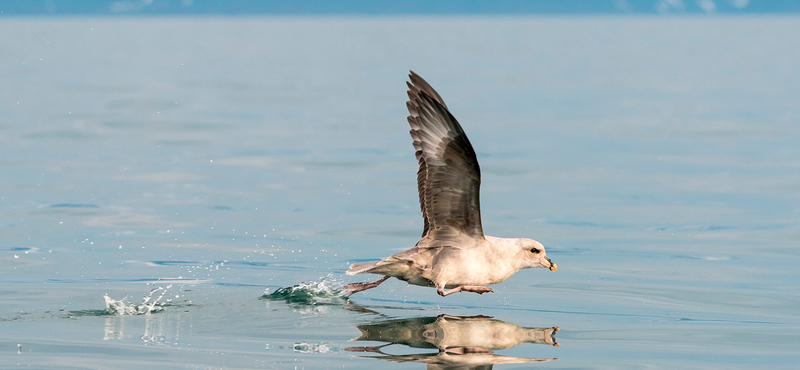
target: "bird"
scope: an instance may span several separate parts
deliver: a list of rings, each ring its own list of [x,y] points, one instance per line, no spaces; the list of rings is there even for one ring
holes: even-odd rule
[[[503,282],[523,268],[546,268],[555,272],[558,266],[550,260],[542,244],[530,238],[504,238],[488,236],[483,233],[480,211],[480,194],[481,173],[476,154],[462,127],[451,113],[440,95],[419,75],[410,70],[407,87],[410,133],[419,167],[417,177],[419,200],[424,226],[421,238],[414,247],[381,260],[352,264],[346,274],[351,275],[366,273],[384,275],[378,281],[346,284],[343,290],[347,296],[376,287],[391,277],[419,286],[435,287],[438,294],[443,297],[458,292],[471,292],[481,294],[495,291],[487,286]]]

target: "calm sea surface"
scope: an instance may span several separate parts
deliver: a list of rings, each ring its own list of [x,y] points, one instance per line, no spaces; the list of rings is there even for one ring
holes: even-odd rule
[[[800,355],[800,17],[542,18],[0,18],[0,368],[65,369],[340,369],[494,369],[796,368]],[[434,290],[393,280],[346,300],[335,295],[342,283],[373,280],[374,276],[344,276],[349,263],[377,259],[413,246],[423,229],[416,195],[416,164],[405,118],[405,78],[411,68],[437,89],[469,135],[481,161],[483,225],[487,235],[533,238],[543,243],[559,271],[524,270],[495,287],[496,294],[437,296]],[[494,353],[439,353],[437,347],[488,349]],[[295,292],[281,297],[275,291],[303,283]]]

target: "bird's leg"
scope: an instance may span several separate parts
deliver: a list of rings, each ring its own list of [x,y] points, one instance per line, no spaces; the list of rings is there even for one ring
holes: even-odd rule
[[[478,293],[478,294],[489,293],[489,292],[494,293],[494,292],[491,288],[483,286],[462,286],[462,291]]]
[[[389,276],[384,276],[384,277],[374,282],[368,282],[354,283],[348,284],[343,287],[344,293],[345,291],[345,296],[349,296],[355,293],[376,287],[391,277]]]
[[[451,294],[458,292],[459,292],[462,290],[462,286],[460,286],[458,287],[453,289],[447,290],[449,291],[444,291],[443,287],[437,287],[437,292],[440,296],[444,297]]]
[[[459,286],[455,288],[447,291],[446,291],[441,287],[437,287],[437,293],[442,296],[446,296],[453,293],[465,291],[463,292],[472,292],[476,293],[481,294],[489,292],[494,292],[492,289],[484,286]]]

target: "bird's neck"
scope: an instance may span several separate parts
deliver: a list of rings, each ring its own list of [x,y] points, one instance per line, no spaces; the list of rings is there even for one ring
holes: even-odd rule
[[[517,239],[511,238],[503,238],[486,236],[487,241],[491,247],[489,248],[498,261],[502,261],[498,273],[507,274],[506,278],[509,277],[518,271],[524,268],[524,261],[519,255],[519,248],[517,244]]]

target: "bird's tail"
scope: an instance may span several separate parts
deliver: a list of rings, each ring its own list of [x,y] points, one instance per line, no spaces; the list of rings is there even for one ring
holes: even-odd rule
[[[365,262],[352,264],[349,270],[345,272],[348,275],[353,275],[365,272],[375,267],[380,261],[373,261],[369,262]]]

